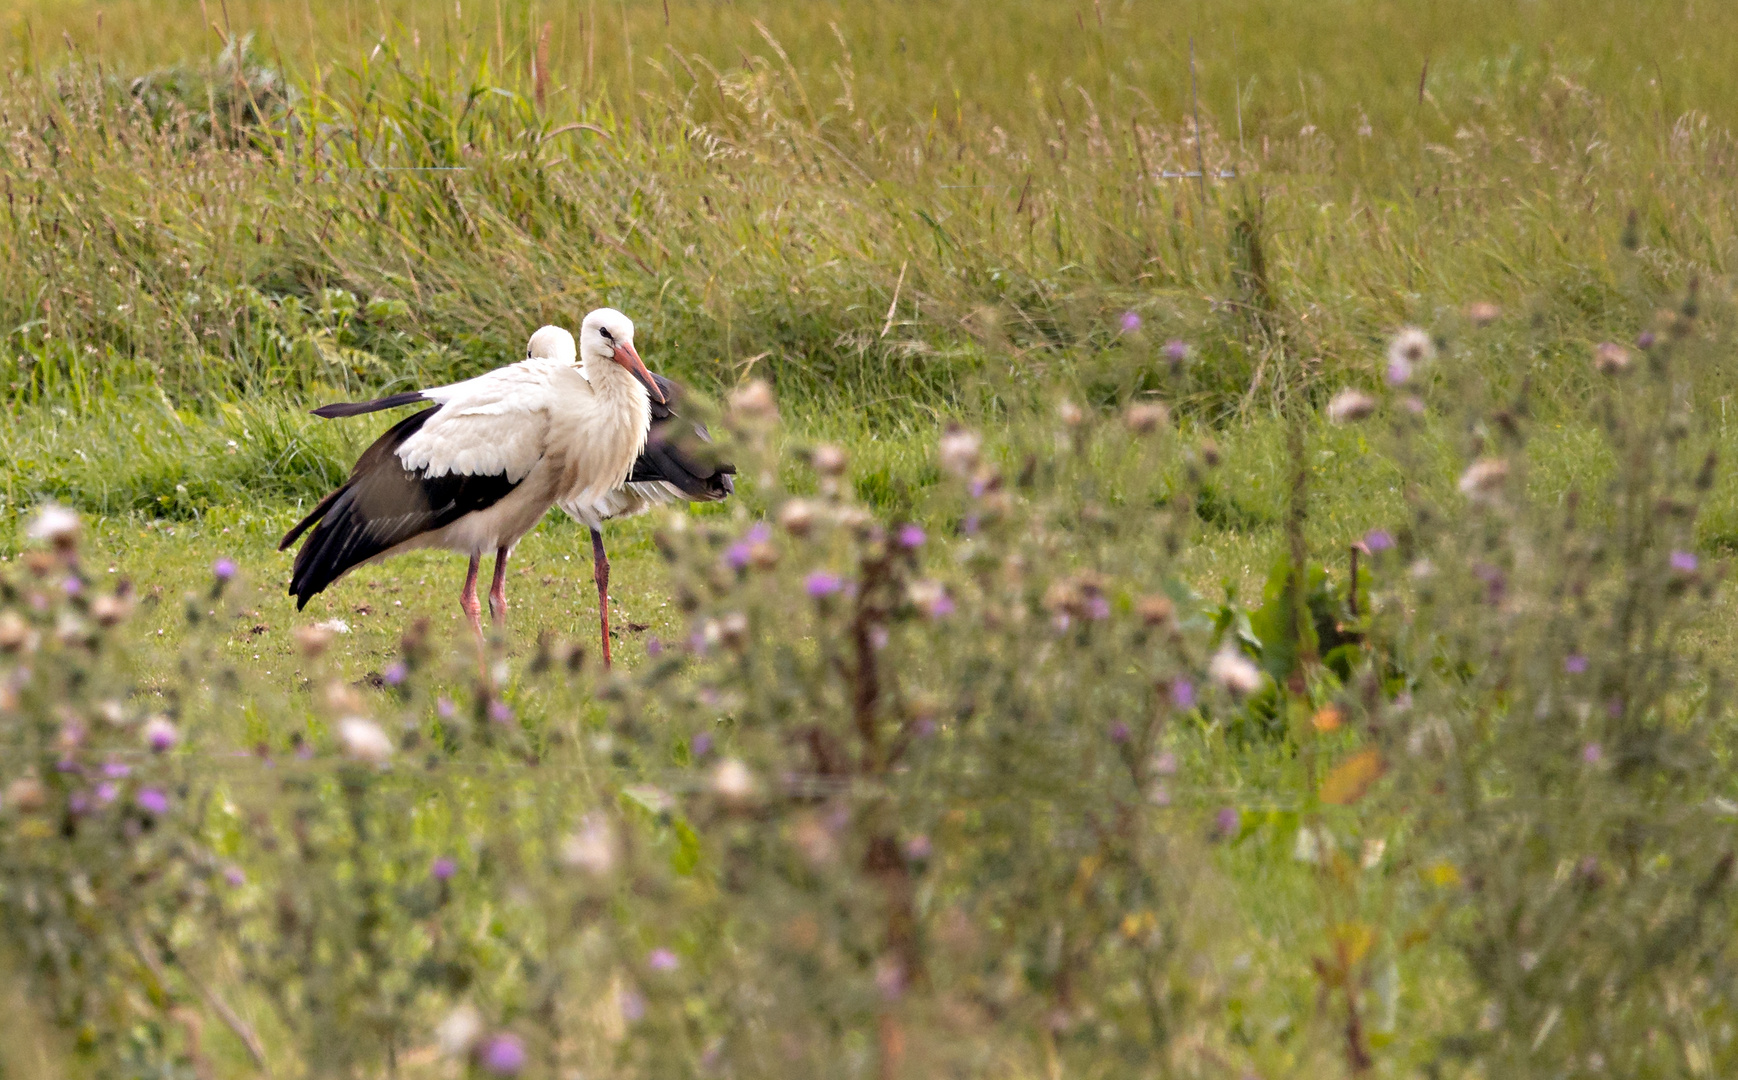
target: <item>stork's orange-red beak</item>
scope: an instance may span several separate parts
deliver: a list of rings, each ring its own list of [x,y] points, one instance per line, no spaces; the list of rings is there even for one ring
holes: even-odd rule
[[[645,386],[652,399],[661,404],[667,404],[665,397],[632,345],[628,343],[616,344],[614,351],[614,360],[628,371]]]

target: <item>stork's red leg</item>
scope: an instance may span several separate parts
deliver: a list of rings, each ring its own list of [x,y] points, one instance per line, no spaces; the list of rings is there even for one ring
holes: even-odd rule
[[[598,588],[601,643],[603,662],[605,669],[610,668],[611,658],[608,613],[608,593],[609,567],[601,533],[597,528],[591,528],[591,534],[594,564],[594,579]]]
[[[506,618],[507,604],[505,593],[506,568],[510,549],[501,546],[497,551],[493,578],[489,594],[489,604],[493,623],[498,627],[504,626]]]
[[[470,558],[467,575],[461,594],[460,605],[480,646],[484,640],[480,620],[481,606],[477,593],[477,583],[480,565],[480,556],[473,554]]]

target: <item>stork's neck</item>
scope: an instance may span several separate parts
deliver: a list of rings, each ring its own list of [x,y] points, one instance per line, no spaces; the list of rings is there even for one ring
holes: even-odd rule
[[[629,372],[613,361],[598,361],[588,357],[582,363],[590,387],[599,404],[603,406],[605,416],[618,422],[632,444],[634,457],[641,451],[650,423],[650,399],[646,388]]]

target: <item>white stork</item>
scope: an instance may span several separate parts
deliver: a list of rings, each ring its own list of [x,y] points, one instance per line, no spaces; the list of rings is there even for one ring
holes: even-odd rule
[[[482,640],[477,580],[482,555],[495,552],[494,578],[489,595],[492,618],[500,624],[506,613],[505,574],[510,551],[559,498],[579,506],[596,504],[627,483],[647,441],[653,403],[666,404],[665,395],[634,349],[632,321],[608,307],[591,312],[582,323],[577,360],[571,334],[546,327],[547,353],[450,386],[402,393],[368,402],[331,404],[313,411],[324,418],[350,416],[425,401],[435,403],[395,424],[360,456],[348,480],[284,536],[280,551],[313,528],[296,557],[289,589],[299,607],[355,566],[418,548],[442,548],[468,555],[470,564],[459,602],[478,639]]]
[[[652,423],[644,446],[625,483],[597,497],[591,488],[576,486],[557,495],[555,504],[589,528],[599,603],[600,635],[604,666],[610,666],[611,654],[608,614],[609,566],[600,529],[604,520],[638,514],[660,505],[681,501],[717,501],[732,495],[734,466],[723,462],[697,444],[711,442],[704,425],[683,423],[674,409],[682,396],[679,385],[654,373],[650,375],[661,396],[650,404]],[[544,326],[528,342],[528,359],[555,359],[573,354],[573,336],[559,327]]]

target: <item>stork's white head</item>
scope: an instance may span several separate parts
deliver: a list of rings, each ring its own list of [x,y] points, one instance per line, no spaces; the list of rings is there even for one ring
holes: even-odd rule
[[[572,334],[561,326],[547,325],[537,330],[528,341],[526,359],[544,359],[571,362],[577,362],[577,352],[575,340]]]
[[[600,308],[589,313],[584,320],[580,334],[580,362],[590,368],[605,363],[614,362],[644,385],[653,400],[663,403],[665,398],[645,367],[633,345],[634,323],[619,311],[609,308]]]

